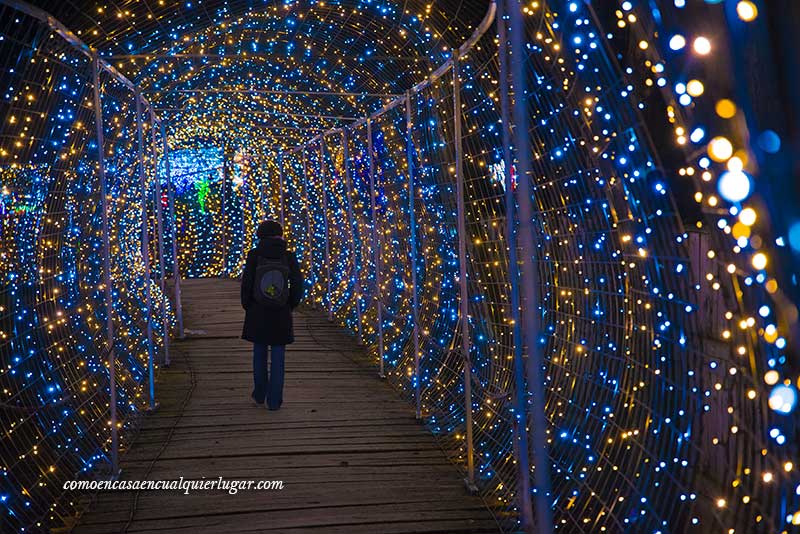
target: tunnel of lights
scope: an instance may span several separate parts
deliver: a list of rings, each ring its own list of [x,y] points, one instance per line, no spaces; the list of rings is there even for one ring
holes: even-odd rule
[[[65,479],[107,476],[114,448],[125,453],[151,400],[150,358],[156,377],[169,349],[169,337],[181,334],[174,277],[239,277],[259,220],[282,219],[306,277],[306,299],[362,341],[388,380],[412,403],[452,460],[470,474],[504,531],[526,522],[520,487],[536,488],[534,468],[520,474],[519,436],[533,431],[516,403],[529,386],[515,368],[534,351],[544,360],[545,407],[525,394],[521,404],[544,412],[553,529],[564,532],[787,532],[800,523],[800,479],[797,475],[797,365],[792,348],[797,319],[791,263],[800,249],[800,232],[789,192],[764,186],[788,144],[779,129],[757,128],[736,80],[743,43],[758,42],[767,7],[756,1],[503,2],[500,8],[521,10],[527,44],[521,61],[527,80],[528,147],[529,168],[521,177],[504,152],[498,6],[485,1],[351,0],[137,0],[33,5],[4,0],[0,2],[0,214],[2,218],[0,313],[0,515],[9,531],[34,531],[67,523],[84,507],[86,496],[62,489]],[[509,242],[521,263],[534,262],[537,301],[521,307],[536,310],[539,330],[516,340]],[[518,196],[523,175],[532,192],[532,215],[533,249],[508,238],[506,188]],[[468,341],[462,340],[461,268],[466,269]],[[110,375],[115,380],[117,445],[110,418]],[[101,167],[107,194],[108,231],[104,231]],[[469,367],[471,406],[465,409],[465,365]],[[109,270],[104,267],[104,235],[109,235]],[[463,180],[463,211],[458,203],[458,174]]]

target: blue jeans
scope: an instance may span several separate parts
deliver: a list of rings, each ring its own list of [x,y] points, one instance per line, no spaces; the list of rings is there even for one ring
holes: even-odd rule
[[[253,353],[254,388],[252,395],[255,401],[260,404],[264,403],[265,399],[270,410],[276,410],[281,407],[284,380],[285,346],[279,345],[269,347],[266,345],[254,344]],[[267,365],[269,353],[271,348],[271,362],[269,372]]]

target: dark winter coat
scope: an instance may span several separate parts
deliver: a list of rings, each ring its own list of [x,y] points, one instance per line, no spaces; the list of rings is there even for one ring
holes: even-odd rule
[[[303,279],[294,253],[287,251],[286,242],[279,238],[261,238],[256,248],[252,249],[248,254],[243,274],[241,288],[241,304],[246,311],[243,329],[242,338],[253,343],[269,345],[284,345],[293,343],[294,339],[292,319],[292,311],[301,301],[303,294]],[[283,254],[287,255],[289,270],[289,298],[286,306],[278,309],[272,309],[264,307],[254,300],[253,293],[254,279],[259,256],[267,258],[280,258]]]

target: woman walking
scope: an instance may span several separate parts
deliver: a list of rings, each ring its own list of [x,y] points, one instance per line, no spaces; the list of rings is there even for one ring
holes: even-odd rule
[[[248,253],[242,279],[241,292],[241,303],[246,312],[242,338],[253,343],[253,359],[254,389],[251,396],[256,404],[263,405],[265,401],[270,410],[278,410],[282,403],[284,375],[285,346],[294,341],[292,318],[292,311],[301,301],[303,294],[303,280],[294,252],[288,251],[280,223],[268,220],[261,223],[257,229],[258,245]]]

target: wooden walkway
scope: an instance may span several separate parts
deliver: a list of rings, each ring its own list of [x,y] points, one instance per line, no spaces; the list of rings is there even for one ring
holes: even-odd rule
[[[102,491],[73,532],[82,534],[126,532],[147,533],[322,532],[326,533],[499,532],[495,522],[479,497],[467,495],[458,467],[450,465],[429,432],[414,419],[414,410],[378,374],[356,343],[315,311],[301,310],[295,316],[296,342],[287,349],[284,401],[279,412],[253,406],[249,397],[252,387],[252,345],[239,339],[243,313],[238,301],[239,286],[236,280],[203,279],[186,281],[183,286],[186,328],[199,333],[173,344],[172,368],[162,370],[157,387],[158,411],[146,417],[131,449],[122,456],[123,479],[136,480],[216,479],[283,480],[284,490],[248,490],[232,495],[219,490],[170,491]]]

